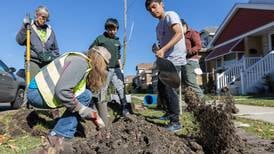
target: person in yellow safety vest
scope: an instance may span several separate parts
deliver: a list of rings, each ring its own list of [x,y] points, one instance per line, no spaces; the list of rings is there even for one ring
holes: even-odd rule
[[[101,46],[95,46],[88,51],[86,55],[78,52],[72,52],[66,53],[56,59],[46,66],[32,79],[28,88],[27,98],[30,104],[36,108],[53,109],[65,106],[67,109],[64,113],[48,136],[48,139],[50,143],[57,141],[63,140],[63,138],[73,138],[77,128],[79,114],[82,119],[92,120],[97,127],[98,128],[105,127],[105,124],[95,110],[89,107],[92,95],[91,91],[99,91],[105,83],[107,75],[107,66],[111,57],[111,56],[107,49]]]

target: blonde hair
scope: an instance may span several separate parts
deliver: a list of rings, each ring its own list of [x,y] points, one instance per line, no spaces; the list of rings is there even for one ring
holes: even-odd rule
[[[87,52],[87,56],[90,60],[90,62],[89,63],[92,69],[89,74],[87,80],[87,84],[90,89],[90,90],[95,91],[95,92],[100,90],[104,85],[106,81],[107,75],[107,64],[104,59],[102,55],[97,52],[93,49],[91,49]]]

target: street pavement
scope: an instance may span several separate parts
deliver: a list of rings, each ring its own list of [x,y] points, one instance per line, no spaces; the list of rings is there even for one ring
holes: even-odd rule
[[[234,115],[250,119],[258,120],[268,122],[274,124],[274,107],[264,107],[258,106],[244,105],[236,104],[236,106],[239,110],[239,113],[238,113]]]
[[[2,113],[2,115],[9,112],[13,112],[17,110],[12,109],[10,103],[0,103],[0,116]]]

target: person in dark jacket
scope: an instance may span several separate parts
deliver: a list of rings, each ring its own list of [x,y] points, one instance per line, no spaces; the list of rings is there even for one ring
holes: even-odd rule
[[[106,97],[107,91],[110,81],[112,82],[115,87],[119,97],[122,107],[122,115],[125,117],[129,117],[129,110],[125,94],[124,85],[124,75],[123,75],[121,67],[122,67],[120,59],[121,57],[120,53],[121,45],[119,39],[116,35],[117,32],[119,27],[119,24],[117,20],[118,19],[110,18],[106,20],[105,25],[105,31],[102,35],[98,36],[95,40],[90,46],[89,48],[91,48],[94,46],[102,46],[106,48],[107,48],[111,55],[110,64],[109,62],[108,69],[108,75],[106,83],[106,85],[101,91],[99,95],[99,103],[104,104],[106,107]]]
[[[43,67],[59,56],[59,50],[57,42],[54,31],[53,30],[50,25],[47,24],[47,21],[49,21],[49,13],[48,9],[44,6],[40,6],[36,9],[35,14],[35,20],[32,22],[26,18],[24,20],[23,25],[19,32],[17,33],[16,40],[17,41],[19,45],[25,46],[26,44],[27,39],[26,35],[27,25],[30,25],[30,29],[31,33],[30,37],[31,47],[30,71],[30,77],[33,78],[40,70]]]
[[[200,58],[198,54],[202,46],[201,44],[201,40],[200,36],[198,32],[194,30],[189,28],[187,22],[186,24],[185,20],[181,19],[182,24],[184,33],[185,35],[185,39],[187,51],[187,63],[185,66],[184,73],[183,71],[182,75],[185,80],[183,81],[185,82],[187,86],[191,87],[195,92],[199,98],[203,98],[204,96],[203,92],[197,83],[197,75],[201,75],[202,74],[202,70],[200,68],[199,64],[199,60]]]

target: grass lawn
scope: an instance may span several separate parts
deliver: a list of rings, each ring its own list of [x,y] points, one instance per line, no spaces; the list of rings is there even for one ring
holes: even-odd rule
[[[244,130],[250,133],[255,134],[261,138],[265,139],[274,140],[274,125],[269,123],[264,122],[256,120],[252,120],[244,118],[237,117],[236,120],[237,121],[247,124],[251,125],[249,126],[251,127],[243,127]]]
[[[236,103],[241,104],[249,105],[262,106],[274,107],[274,96],[270,97],[271,96],[236,96],[234,97],[236,102]]]
[[[37,137],[32,137],[34,136],[25,135],[27,136],[23,136],[14,138],[10,138],[7,136],[0,136],[0,140],[3,139],[2,143],[0,143],[0,153],[6,154],[23,153],[28,153],[33,149],[37,148],[41,143],[41,138]]]
[[[6,154],[23,153],[28,153],[33,149],[34,149],[40,145],[41,143],[41,138],[39,137],[35,137],[28,135],[30,134],[25,134],[24,136],[20,136],[13,138],[8,135],[8,133],[2,134],[0,132],[0,153]],[[6,126],[7,126],[13,115],[13,113],[9,113],[4,116],[0,116],[0,121]],[[7,131],[5,127],[4,130],[5,133]]]
[[[183,113],[180,117],[180,121],[183,126],[183,129],[175,134],[179,135],[196,135],[194,134],[198,133],[198,124],[195,122],[193,114],[189,112],[183,112]],[[145,110],[143,112],[139,112],[139,114],[143,115],[148,121],[153,123],[157,125],[163,126],[163,127],[168,124],[169,121],[165,120],[159,120],[160,117],[164,115],[164,112],[160,110],[155,109],[155,108],[156,107],[152,106],[150,107],[149,107]]]

